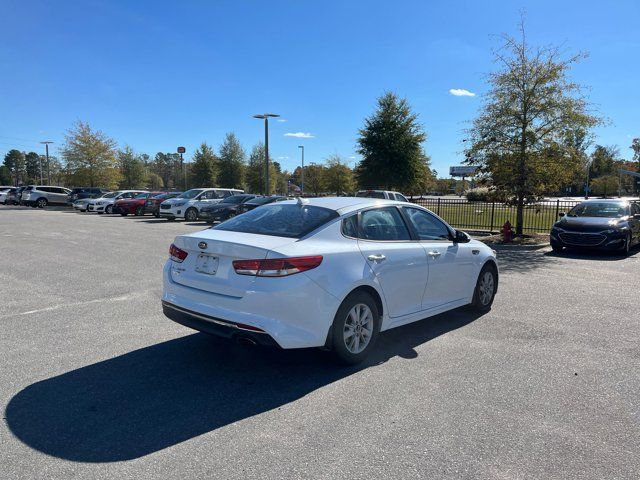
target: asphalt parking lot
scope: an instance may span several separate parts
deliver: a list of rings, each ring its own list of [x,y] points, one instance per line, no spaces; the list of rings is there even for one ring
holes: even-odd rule
[[[481,316],[462,309],[382,334],[374,357],[361,367],[338,367],[321,351],[280,351],[243,347],[190,331],[166,319],[160,310],[161,270],[174,235],[206,228],[202,223],[168,222],[151,218],[89,215],[63,209],[47,210],[0,206],[0,397],[3,419],[0,429],[0,477],[5,478],[345,478],[636,479],[640,470],[640,310],[640,251],[629,257],[572,254],[561,258],[548,251],[500,251],[501,283],[492,312]]]

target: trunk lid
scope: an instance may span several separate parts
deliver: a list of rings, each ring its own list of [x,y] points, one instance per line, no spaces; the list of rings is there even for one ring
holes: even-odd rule
[[[236,274],[232,264],[233,260],[263,259],[275,248],[295,242],[297,239],[217,230],[207,230],[177,237],[174,242],[176,246],[188,253],[187,258],[181,263],[173,262],[171,273],[172,280],[178,284],[217,294],[241,298],[251,287],[256,277]]]

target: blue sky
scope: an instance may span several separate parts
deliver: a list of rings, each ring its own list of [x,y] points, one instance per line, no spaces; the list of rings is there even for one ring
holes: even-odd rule
[[[526,9],[528,36],[532,44],[563,44],[568,54],[585,51],[591,55],[573,70],[573,79],[592,88],[589,97],[611,124],[596,131],[598,143],[618,145],[624,157],[631,157],[631,137],[640,136],[639,104],[640,1],[560,1],[299,1],[58,1],[0,0],[0,16],[3,20],[0,47],[0,156],[13,147],[26,150],[42,149],[37,140],[54,140],[54,154],[74,120],[81,119],[139,152],[173,151],[182,144],[191,152],[204,140],[218,148],[226,132],[234,130],[247,150],[263,137],[263,125],[250,115],[267,111],[282,114],[283,122],[271,122],[270,153],[289,170],[298,165],[300,143],[306,146],[306,162],[320,162],[335,152],[353,164],[356,160],[356,137],[365,117],[373,111],[377,97],[389,89],[410,100],[429,136],[425,146],[440,176],[461,161],[463,130],[480,105],[487,87],[484,75],[493,69],[491,50],[501,32],[515,33],[521,9]],[[466,89],[477,96],[454,96],[450,89]],[[285,137],[285,133],[310,133],[314,138]]]

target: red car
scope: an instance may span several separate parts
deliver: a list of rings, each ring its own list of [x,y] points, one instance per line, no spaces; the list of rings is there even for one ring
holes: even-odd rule
[[[126,199],[122,199],[115,202],[113,209],[113,213],[118,213],[123,216],[126,216],[132,214],[139,216],[144,215],[145,211],[145,205],[148,198],[165,193],[161,191],[149,192],[141,193],[134,198]]]

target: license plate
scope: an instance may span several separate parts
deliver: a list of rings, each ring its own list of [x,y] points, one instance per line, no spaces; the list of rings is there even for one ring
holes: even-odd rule
[[[195,270],[200,273],[211,275],[215,275],[217,271],[219,261],[218,257],[212,255],[204,254],[199,254],[196,261],[196,265]]]

